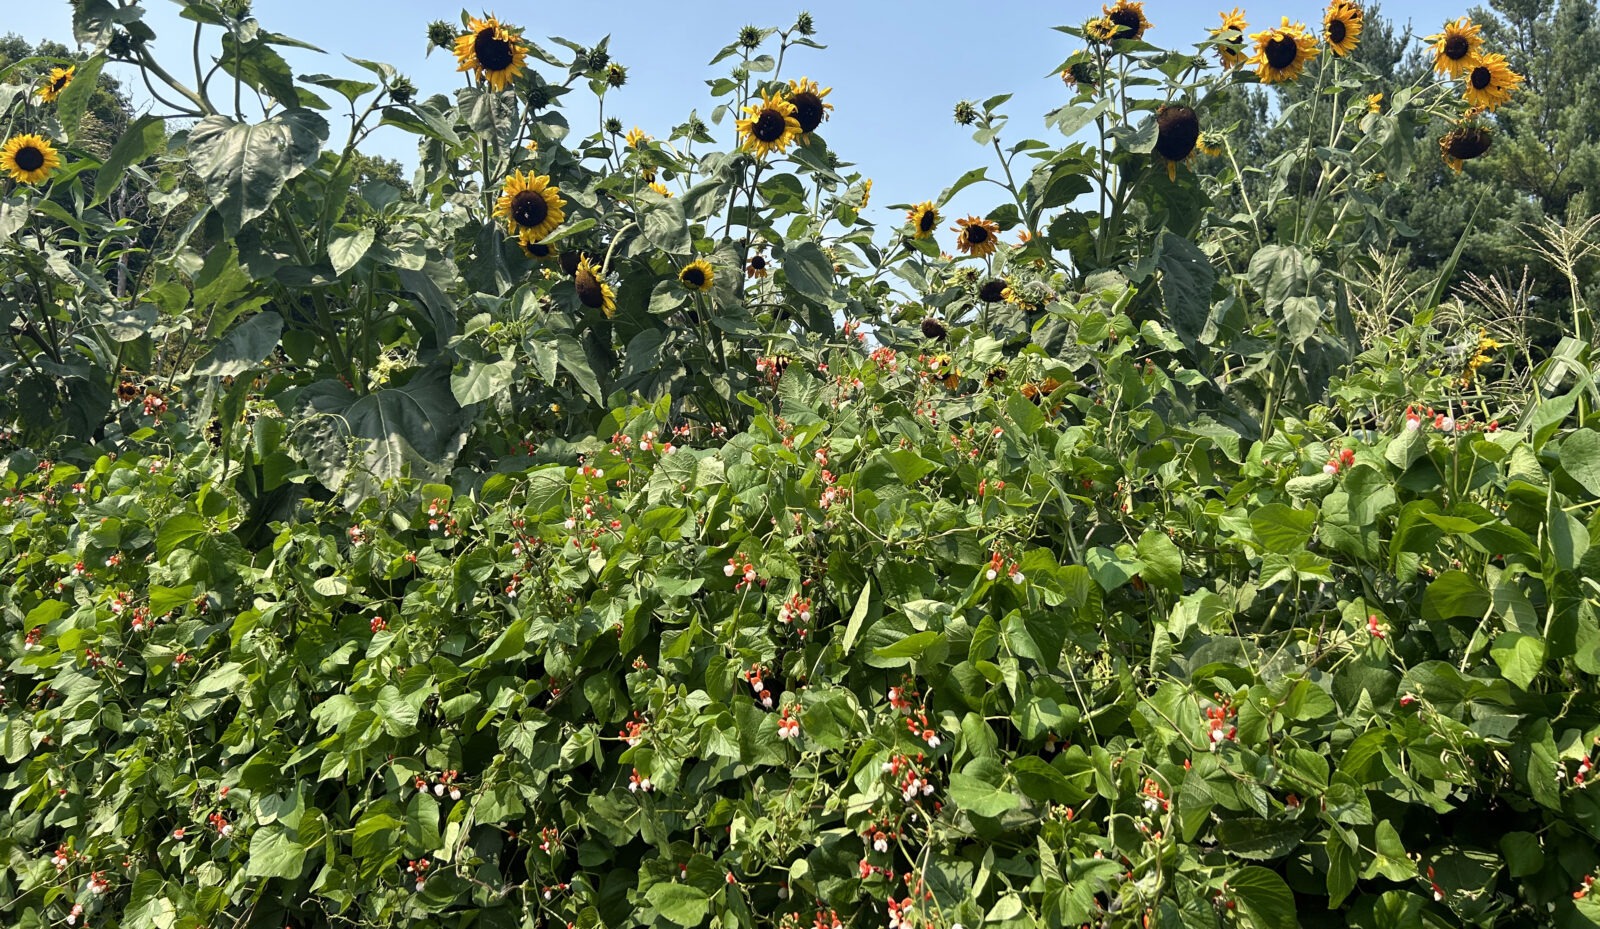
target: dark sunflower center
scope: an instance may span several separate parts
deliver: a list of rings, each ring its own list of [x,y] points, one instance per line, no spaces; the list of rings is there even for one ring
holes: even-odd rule
[[[1327,29],[1329,40],[1334,44],[1342,44],[1345,40],[1347,33],[1347,27],[1345,21],[1336,19],[1329,23]]]
[[[776,109],[764,108],[758,116],[753,128],[753,134],[756,139],[765,143],[773,143],[782,138],[786,130],[786,120],[783,114]]]
[[[760,271],[766,269],[766,263],[764,257],[758,255],[751,258],[749,266],[752,270]]]
[[[805,92],[791,96],[791,101],[797,109],[795,114],[803,132],[811,132],[820,124],[825,113],[823,102],[817,95],[809,92]]]
[[[1281,70],[1290,66],[1297,60],[1299,50],[1298,44],[1292,36],[1280,35],[1268,42],[1264,52],[1264,56],[1269,66],[1275,69]]]
[[[1115,9],[1106,17],[1118,27],[1114,37],[1119,38],[1137,38],[1141,32],[1142,19],[1136,11],[1129,9]]]
[[[1486,132],[1480,131],[1464,132],[1454,135],[1449,144],[1449,153],[1452,157],[1462,160],[1469,160],[1480,156],[1487,152],[1490,146],[1491,136]]]
[[[968,225],[965,231],[968,242],[972,244],[980,244],[989,240],[989,232],[980,225]]]
[[[1165,107],[1158,115],[1158,136],[1156,147],[1159,154],[1169,161],[1182,161],[1192,153],[1197,145],[1200,132],[1198,121],[1192,109],[1180,106]]]
[[[1469,52],[1469,43],[1467,37],[1457,34],[1451,34],[1446,37],[1443,47],[1444,55],[1453,60],[1458,60],[1466,57]]]
[[[529,255],[536,258],[544,258],[549,256],[551,250],[549,245],[541,243],[532,243],[526,246],[526,250]]]
[[[1483,90],[1490,86],[1493,75],[1489,68],[1481,66],[1473,69],[1469,79],[1472,87],[1477,90]]]
[[[545,221],[549,214],[549,205],[541,194],[533,191],[522,191],[514,196],[509,214],[519,226],[530,228],[537,227]]]
[[[575,289],[582,303],[587,307],[593,309],[601,308],[604,301],[604,295],[599,280],[592,274],[585,272],[577,275],[574,282]]]
[[[44,152],[37,147],[25,146],[17,150],[14,157],[17,167],[26,172],[33,172],[42,168],[46,160]]]
[[[498,35],[498,29],[486,28],[478,32],[474,40],[473,49],[479,65],[487,71],[500,71],[508,68],[515,62],[511,43]]]
[[[938,220],[937,214],[932,211],[926,211],[920,215],[918,223],[918,229],[922,232],[931,232],[934,228]]]
[[[701,268],[690,266],[692,267],[685,268],[681,275],[681,279],[684,283],[693,288],[698,288],[703,287],[706,281],[704,272]]]
[[[66,87],[70,82],[72,78],[68,75],[62,75],[53,81],[51,86],[53,91],[58,92]]]
[[[979,290],[979,296],[984,302],[991,303],[998,302],[1002,299],[1005,286],[1004,281],[997,279],[992,279],[984,283]]]

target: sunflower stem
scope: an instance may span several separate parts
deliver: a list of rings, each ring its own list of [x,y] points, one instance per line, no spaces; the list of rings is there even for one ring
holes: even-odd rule
[[[138,50],[141,73],[153,74],[175,91],[195,105],[204,116],[218,115],[216,110],[209,101],[174,78],[141,46]],[[147,87],[149,82],[146,78]]]

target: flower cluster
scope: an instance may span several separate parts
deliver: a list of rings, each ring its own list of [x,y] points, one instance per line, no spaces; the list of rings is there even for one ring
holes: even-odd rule
[[[1207,742],[1210,749],[1215,752],[1224,741],[1231,741],[1237,738],[1237,726],[1232,723],[1238,713],[1229,698],[1217,693],[1213,695],[1216,705],[1206,708],[1205,715],[1208,722],[1208,731]]]
[[[794,707],[784,706],[781,712],[778,724],[778,732],[779,738],[785,740],[796,739],[801,735],[800,722],[797,716],[791,715]]]
[[[731,578],[737,576],[741,579],[735,585],[735,592],[741,590],[748,585],[758,583],[759,576],[753,564],[743,552],[738,552],[734,557],[730,558],[724,568],[724,575]]]
[[[767,710],[773,709],[775,705],[775,697],[767,686],[766,676],[766,670],[761,664],[754,664],[745,674],[745,679],[751,688],[755,699]]]
[[[1017,562],[1006,560],[999,551],[994,551],[985,571],[986,579],[992,581],[997,579],[1004,572],[1014,584],[1022,584],[1026,579]]]
[[[1355,454],[1352,449],[1344,448],[1335,456],[1330,458],[1323,468],[1324,473],[1331,476],[1335,476],[1342,470],[1353,466],[1355,459]]]
[[[414,876],[416,892],[420,892],[424,889],[427,873],[431,866],[429,861],[425,858],[416,860],[408,860],[405,872]]]
[[[630,792],[650,792],[654,789],[654,785],[649,777],[641,776],[637,768],[634,768],[630,775],[628,788]]]

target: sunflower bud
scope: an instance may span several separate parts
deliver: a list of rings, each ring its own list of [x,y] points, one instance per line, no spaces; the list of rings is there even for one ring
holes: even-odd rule
[[[947,334],[947,328],[938,320],[930,317],[922,320],[921,325],[921,330],[925,338],[932,340],[943,340]]]
[[[532,110],[539,110],[548,106],[551,101],[550,95],[542,85],[536,84],[528,89],[526,96],[527,105]]]
[[[389,88],[390,95],[395,102],[401,104],[407,104],[411,102],[416,92],[416,87],[409,79],[402,75],[397,75],[391,82]]]
[[[625,85],[627,81],[627,68],[619,63],[614,62],[609,64],[606,70],[606,80],[608,85],[614,88],[619,88]]]
[[[124,30],[117,29],[113,34],[108,47],[108,56],[114,59],[127,59],[131,56],[135,43],[131,36]]]
[[[606,133],[613,135],[621,135],[624,131],[622,122],[619,118],[613,117],[608,117],[604,123],[604,129]]]
[[[752,25],[748,25],[741,28],[738,38],[739,45],[747,49],[756,49],[762,42],[764,37],[761,29]]]
[[[815,32],[814,19],[808,11],[802,11],[798,16],[794,27],[797,32],[804,36],[812,36]]]
[[[603,48],[597,47],[588,51],[587,60],[587,66],[588,70],[597,72],[605,70],[610,62],[609,52]]]
[[[976,107],[969,101],[963,100],[956,104],[954,110],[954,118],[957,123],[964,126],[969,125],[976,121],[978,114]]]
[[[458,30],[445,20],[436,20],[429,25],[427,31],[430,47],[435,47],[447,50],[452,49],[456,40]]]

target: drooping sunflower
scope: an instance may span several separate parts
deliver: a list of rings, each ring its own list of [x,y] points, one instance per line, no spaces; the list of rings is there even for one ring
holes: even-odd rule
[[[574,274],[574,284],[581,303],[589,309],[601,309],[608,319],[615,315],[615,294],[590,261],[589,257],[585,255],[580,260]]]
[[[641,147],[648,142],[650,137],[639,127],[636,126],[629,130],[625,137],[626,145],[630,148],[637,148]]]
[[[958,225],[950,228],[960,233],[957,240],[958,249],[962,252],[977,257],[982,257],[993,253],[997,249],[999,228],[995,222],[976,216],[971,216],[957,221]]]
[[[1432,42],[1435,55],[1434,67],[1435,73],[1442,73],[1454,78],[1461,77],[1469,68],[1473,60],[1477,58],[1483,42],[1480,32],[1482,26],[1472,23],[1468,17],[1463,16],[1454,21],[1446,22],[1442,33],[1426,37],[1425,41]]]
[[[1005,280],[998,278],[988,280],[981,284],[978,290],[979,299],[986,303],[996,303],[1002,301],[1007,285]]]
[[[535,176],[532,172],[515,172],[507,178],[493,215],[505,218],[509,234],[525,242],[539,242],[563,222],[565,201],[559,196],[559,189],[550,184],[548,175]]]
[[[1209,30],[1210,36],[1218,43],[1217,49],[1222,65],[1228,69],[1236,68],[1248,60],[1244,45],[1244,32],[1248,25],[1245,15],[1236,7],[1230,12],[1220,12],[1221,24],[1218,28]]]
[[[797,81],[790,81],[788,99],[795,109],[794,115],[798,122],[801,134],[808,134],[815,130],[827,117],[833,106],[823,100],[831,92],[832,88],[821,89],[816,82],[805,77]]]
[[[1105,18],[1117,27],[1112,39],[1141,39],[1152,24],[1145,18],[1142,0],[1118,0],[1114,5],[1102,7]]]
[[[673,194],[663,183],[653,181],[648,185],[650,190],[663,197],[668,198],[672,198]]]
[[[939,212],[931,200],[917,205],[908,212],[908,221],[913,230],[913,238],[918,239],[927,238],[934,233],[941,219]]]
[[[1155,151],[1165,160],[1169,179],[1175,181],[1178,164],[1187,161],[1196,150],[1200,137],[1200,127],[1195,113],[1190,107],[1179,105],[1164,105],[1159,110],[1156,117],[1158,130]]]
[[[1249,62],[1255,64],[1262,83],[1268,84],[1296,80],[1301,74],[1307,62],[1314,58],[1318,49],[1317,39],[1309,33],[1303,23],[1291,24],[1287,17],[1282,17],[1282,25],[1251,35],[1257,49]]]
[[[1327,47],[1335,56],[1342,57],[1349,54],[1358,44],[1364,21],[1364,10],[1353,0],[1333,0],[1325,12],[1324,27],[1324,39]]]
[[[1367,96],[1367,112],[1376,114],[1381,112],[1384,98],[1384,94],[1382,91]]]
[[[758,252],[750,257],[745,271],[747,278],[756,279],[763,279],[767,277],[770,270],[768,262],[763,255]]]
[[[1446,164],[1459,173],[1462,169],[1464,162],[1481,156],[1488,151],[1492,143],[1492,131],[1486,126],[1474,120],[1460,123],[1439,139],[1441,155]]]
[[[71,83],[75,74],[75,66],[70,66],[66,68],[54,68],[50,73],[39,90],[39,95],[42,100],[47,103],[55,102],[59,96]]]
[[[794,143],[801,131],[800,124],[795,114],[796,106],[778,93],[770,96],[763,94],[758,104],[745,107],[746,118],[737,120],[736,125],[742,147],[762,158],[773,152],[783,153],[789,145]]]
[[[679,272],[678,279],[689,290],[701,293],[705,293],[711,290],[714,284],[714,267],[704,259],[697,259],[687,265]]]
[[[1511,69],[1504,55],[1496,53],[1479,56],[1467,70],[1464,92],[1467,103],[1472,107],[1491,112],[1511,98],[1511,94],[1524,78]]]
[[[1062,69],[1061,78],[1068,87],[1078,87],[1088,90],[1092,90],[1098,85],[1100,78],[1096,65],[1084,52],[1080,52]]]
[[[469,18],[468,31],[456,39],[453,52],[458,62],[458,71],[472,71],[495,91],[503,91],[524,71],[524,63],[528,49],[518,34],[504,26],[492,15],[483,19]]]
[[[61,164],[60,156],[48,140],[36,134],[22,134],[10,138],[0,150],[0,168],[20,183],[38,184],[47,180]]]

